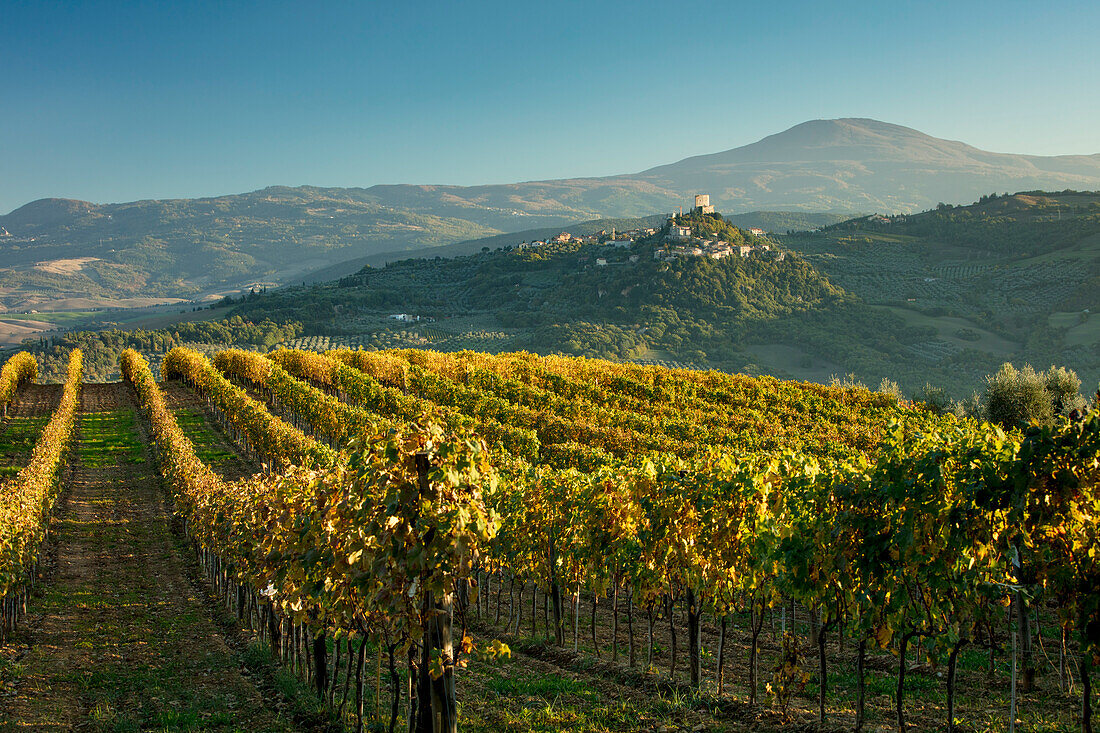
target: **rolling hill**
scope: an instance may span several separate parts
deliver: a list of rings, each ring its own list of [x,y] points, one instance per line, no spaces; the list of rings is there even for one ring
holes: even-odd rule
[[[928,381],[964,398],[1004,361],[1075,368],[1091,391],[1100,374],[1100,193],[1030,193],[988,197],[967,206],[943,206],[918,214],[858,217],[808,232],[777,236],[787,260],[682,258],[670,264],[652,256],[662,239],[636,242],[630,249],[601,245],[483,251],[452,259],[404,259],[337,282],[287,289],[250,300],[237,311],[250,320],[266,316],[305,323],[307,332],[347,345],[529,350],[703,366],[819,381],[848,374],[873,386],[888,378],[910,395]],[[431,323],[401,324],[387,318],[397,312],[432,318]]]
[[[388,208],[357,189],[275,188],[245,194],[206,199],[151,201],[102,205],[59,199],[34,201],[0,219],[9,236],[1,236],[0,303],[10,309],[39,308],[59,299],[80,298],[104,304],[114,299],[138,296],[150,298],[215,296],[254,283],[282,284],[312,270],[370,252],[434,246],[501,231],[491,226],[469,220]]]
[[[475,243],[489,236],[551,229],[601,219],[651,216],[688,203],[691,193],[708,192],[720,210],[733,213],[787,210],[786,222],[804,221],[809,212],[912,212],[946,202],[971,201],[988,191],[1100,188],[1100,155],[1044,157],[990,153],[960,143],[934,138],[909,128],[865,119],[810,121],[747,146],[620,176],[466,187],[450,186],[383,185],[366,188],[272,187],[244,194],[201,199],[144,201],[104,205],[62,199],[39,199],[0,218],[0,310],[43,309],[78,300],[82,308],[105,305],[122,298],[208,298],[262,283],[277,285],[298,281],[313,271],[336,276],[369,262],[391,260],[408,252],[445,257],[489,245]],[[782,231],[793,228],[773,216],[769,228]]]
[[[988,196],[968,206],[942,206],[918,214],[858,217],[808,232],[772,236],[788,254],[785,260],[689,257],[670,261],[652,255],[661,242],[637,241],[631,248],[574,243],[528,249],[510,247],[451,257],[410,257],[363,269],[356,277],[258,293],[233,306],[246,322],[292,323],[297,346],[430,347],[434,349],[500,351],[522,349],[694,366],[819,381],[850,374],[872,387],[889,378],[911,395],[928,381],[965,398],[1005,361],[1076,369],[1090,392],[1100,377],[1100,193],[1062,192]],[[390,317],[400,312],[431,319],[405,322]],[[715,238],[750,238],[727,230]],[[516,233],[494,243],[515,244]],[[146,328],[164,328],[148,320],[138,322]]]
[[[415,251],[415,256],[426,258],[442,257],[451,258],[476,253],[487,247],[491,250],[552,237],[565,228],[573,235],[589,235],[614,229],[621,231],[659,226],[665,222],[666,214],[644,217],[599,219],[553,227],[544,227],[500,234]],[[834,213],[774,211],[754,211],[728,217],[730,222],[742,228],[758,228],[774,232],[807,231],[844,221],[850,217]],[[366,265],[381,266],[410,257],[409,249],[369,255],[339,263],[301,277],[304,282],[311,283],[337,279],[356,272]]]

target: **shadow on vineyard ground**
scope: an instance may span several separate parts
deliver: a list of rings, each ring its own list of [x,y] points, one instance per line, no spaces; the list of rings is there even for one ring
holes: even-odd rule
[[[686,622],[677,619],[678,657],[676,678],[670,680],[671,642],[667,617],[655,623],[654,669],[646,675],[646,620],[636,607],[634,623],[637,668],[627,666],[629,644],[624,610],[620,610],[618,662],[611,662],[612,624],[606,599],[602,599],[596,625],[601,655],[596,657],[591,641],[590,596],[582,596],[578,652],[573,651],[572,620],[567,620],[566,646],[562,649],[543,637],[542,594],[537,594],[537,634],[530,634],[531,603],[528,583],[520,634],[502,632],[510,615],[507,589],[503,592],[500,624],[494,623],[497,585],[492,582],[488,619],[475,625],[479,638],[499,638],[508,643],[525,666],[531,659],[547,663],[598,688],[601,680],[642,691],[653,700],[663,699],[677,710],[691,709],[708,714],[717,724],[705,730],[802,731],[817,730],[817,647],[810,647],[806,610],[798,608],[799,664],[810,676],[808,684],[791,700],[788,721],[778,714],[764,689],[778,662],[781,619],[777,611],[775,637],[767,620],[760,638],[758,706],[754,711],[748,704],[747,663],[750,651],[746,617],[733,616],[727,636],[725,694],[720,698],[715,695],[718,630],[705,616],[702,628],[703,692],[697,695],[688,685]],[[988,673],[989,650],[972,644],[959,655],[957,714],[960,731],[1008,731],[1009,679],[1008,639],[1000,629],[993,676]],[[1020,698],[1017,730],[1070,733],[1079,730],[1080,688],[1066,693],[1059,689],[1054,619],[1044,614],[1042,626],[1046,652],[1038,651],[1039,676],[1036,689]],[[909,730],[927,731],[946,730],[946,668],[917,662],[915,644],[909,650],[905,711]],[[826,700],[830,730],[853,730],[856,689],[854,642],[847,640],[839,650],[835,633],[827,637],[828,685]],[[898,660],[891,652],[868,653],[866,664],[866,732],[897,731],[894,709]],[[669,721],[669,730],[691,730],[690,726]]]
[[[22,630],[3,650],[3,671],[7,698],[0,718],[4,729],[53,731],[78,729],[95,731],[168,730],[280,731],[294,729],[283,713],[261,695],[236,653],[210,618],[206,604],[186,576],[188,566],[175,547],[164,492],[139,427],[132,398],[121,384],[86,385],[70,465],[64,476],[66,494],[54,520],[52,558],[45,577],[32,598]]]
[[[501,731],[550,731],[565,730],[586,732],[607,731],[722,731],[765,730],[740,725],[717,706],[702,704],[692,696],[673,690],[662,690],[594,672],[582,664],[570,653],[546,653],[548,649],[516,645],[511,659],[494,666],[473,660],[460,677],[461,722],[470,730]],[[474,634],[480,645],[493,638],[490,634]]]
[[[192,443],[199,459],[208,465],[225,481],[232,481],[249,476],[261,470],[259,465],[241,455],[231,441],[205,410],[205,401],[186,385],[174,380],[160,383],[167,406],[172,412],[178,424]]]

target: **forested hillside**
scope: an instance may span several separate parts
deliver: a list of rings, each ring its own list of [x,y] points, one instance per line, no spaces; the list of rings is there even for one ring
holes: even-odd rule
[[[381,346],[433,344],[433,348],[524,349],[713,367],[823,381],[847,375],[872,386],[889,379],[910,395],[930,383],[965,398],[1005,361],[1030,362],[1042,370],[1053,363],[1077,369],[1087,384],[1100,380],[1100,334],[1093,326],[1100,245],[1100,195],[1065,193],[987,197],[969,207],[943,207],[918,215],[860,217],[810,233],[780,237],[784,258],[772,255],[716,259],[686,256],[656,261],[653,252],[665,246],[664,232],[626,247],[568,243],[481,253],[452,259],[401,261],[363,271],[338,283],[272,292],[241,307],[245,317],[301,321],[309,333],[332,337],[334,343]],[[720,218],[721,226],[701,227],[701,235],[736,242],[759,241]],[[434,319],[431,324],[386,323],[387,315],[400,313]],[[683,219],[699,228],[698,216]]]
[[[710,349],[721,355],[729,354],[734,330],[745,329],[756,323],[841,302],[846,297],[800,258],[765,256],[716,260],[704,257],[687,257],[658,262],[653,257],[662,235],[624,249],[610,244],[548,243],[540,247],[509,249],[446,260],[407,260],[379,268],[364,268],[358,275],[333,283],[307,288],[290,288],[252,300],[238,309],[241,314],[255,319],[261,312],[274,319],[301,321],[309,332],[353,333],[359,327],[355,314],[399,310],[438,320],[482,313],[504,328],[532,331],[532,344],[550,350],[565,349],[575,332],[606,328],[620,340],[610,353],[628,357],[636,345],[650,344],[678,352]],[[744,242],[742,232],[721,221],[724,235]],[[585,346],[579,353],[603,354],[605,349]]]
[[[83,352],[83,368],[87,380],[99,382],[117,381],[120,377],[119,357],[127,348],[139,351],[157,367],[162,356],[177,346],[186,345],[207,350],[235,345],[265,351],[301,335],[303,329],[299,323],[276,324],[269,320],[262,320],[256,323],[248,322],[237,316],[221,320],[182,323],[163,329],[147,329],[83,331],[68,333],[50,340],[28,340],[25,345],[39,363],[39,378],[45,382],[64,382],[69,353],[75,348]]]
[[[1095,318],[1100,290],[1100,193],[1033,193],[987,196],[970,206],[942,206],[921,214],[859,217],[809,232],[758,239],[723,217],[683,216],[697,236],[734,245],[769,245],[745,257],[668,256],[667,228],[633,242],[549,243],[536,247],[513,244],[452,258],[403,259],[330,282],[260,291],[234,303],[243,321],[283,329],[283,340],[303,346],[428,347],[447,351],[471,348],[496,352],[523,349],[766,374],[824,382],[845,376],[875,387],[887,379],[913,395],[929,383],[961,399],[984,387],[983,379],[1005,362],[1031,363],[1041,370],[1055,363],[1077,370],[1087,386],[1100,380],[1100,322]],[[59,379],[61,352],[76,345],[86,348],[88,364],[111,364],[122,340],[103,351],[81,338],[44,357],[52,377]],[[212,346],[234,342],[213,338]]]

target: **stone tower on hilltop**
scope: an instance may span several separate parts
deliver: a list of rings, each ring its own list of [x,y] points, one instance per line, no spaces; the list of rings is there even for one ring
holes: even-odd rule
[[[713,205],[710,204],[710,199],[709,194],[696,194],[694,211],[698,213],[714,213],[715,209]]]

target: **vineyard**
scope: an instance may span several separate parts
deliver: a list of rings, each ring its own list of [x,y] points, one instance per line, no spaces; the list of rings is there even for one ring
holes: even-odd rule
[[[1048,312],[1067,299],[1087,278],[1087,272],[1073,260],[1063,259],[1017,264],[927,264],[900,243],[883,242],[872,249],[865,245],[854,254],[841,257],[830,255],[818,256],[816,261],[824,267],[832,265],[839,283],[872,304],[914,303],[917,308],[947,307],[953,310],[963,310],[973,297],[972,291],[978,287],[996,313],[1025,313]]]
[[[13,702],[0,705],[4,722],[46,730],[92,721],[90,729],[359,730],[1092,730],[1092,679],[1100,648],[1100,409],[1015,433],[931,413],[878,392],[711,372],[528,354],[403,349],[202,353],[178,347],[163,357],[159,384],[145,358],[130,349],[121,356],[122,385],[81,385],[81,354],[74,351],[65,387],[46,395],[33,359],[17,354],[0,372],[4,460],[0,529],[5,645],[0,673]],[[76,584],[74,548],[95,549],[94,506],[116,506],[103,527],[131,526],[115,541],[147,564],[106,563],[104,602],[91,602]],[[150,648],[126,625],[112,626],[106,652],[76,635],[71,603],[97,611],[116,602],[151,628],[164,621],[142,615],[146,597],[162,599],[170,619]],[[204,668],[217,684],[194,682],[184,663]],[[127,594],[127,576],[144,590]]]
[[[285,348],[318,351],[343,348],[364,349],[429,348],[448,352],[470,350],[498,353],[514,349],[517,342],[517,334],[500,331],[477,328],[454,330],[422,325],[413,327],[396,329],[380,328],[360,335],[335,337],[325,336],[311,336],[294,339],[284,344]]]

